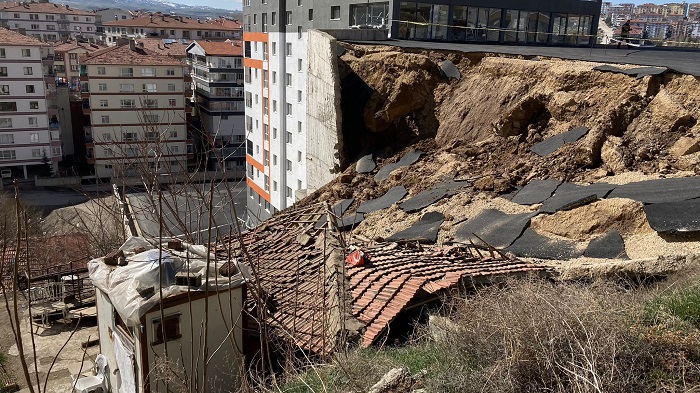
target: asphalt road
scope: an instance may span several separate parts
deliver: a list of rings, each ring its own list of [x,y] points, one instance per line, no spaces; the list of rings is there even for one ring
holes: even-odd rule
[[[631,64],[647,66],[667,67],[675,71],[700,77],[700,50],[696,50],[669,48],[641,48],[629,50],[625,49],[617,49],[613,46],[589,48],[575,47],[529,46],[498,45],[486,44],[467,44],[443,42],[432,42],[405,40],[388,40],[386,41],[350,41],[359,44],[378,45],[389,45],[401,47],[434,50],[444,50],[459,51],[469,53],[493,53],[528,56],[540,56],[566,59],[619,64]]]

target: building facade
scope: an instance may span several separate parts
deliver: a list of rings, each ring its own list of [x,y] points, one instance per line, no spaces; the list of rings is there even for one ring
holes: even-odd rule
[[[0,168],[13,170],[13,176],[29,177],[28,167],[41,167],[33,173],[46,175],[57,170],[62,154],[58,117],[55,108],[50,109],[51,99],[55,98],[55,85],[52,73],[53,57],[53,48],[37,40],[0,27]]]
[[[84,126],[88,162],[94,165],[95,175],[100,178],[138,177],[148,173],[164,174],[181,172],[187,170],[187,159],[193,152],[187,129],[187,114],[190,110],[186,103],[185,95],[188,73],[186,64],[170,57],[155,54],[132,41],[128,44],[109,48],[95,52],[81,59],[81,91],[83,99]]]
[[[277,211],[289,207],[299,198],[308,195],[310,182],[307,173],[307,144],[308,140],[307,117],[307,33],[309,29],[339,30],[353,28],[386,29],[391,37],[404,39],[521,44],[588,45],[595,41],[601,7],[601,1],[571,0],[525,3],[514,0],[487,1],[465,0],[449,4],[406,2],[374,2],[357,4],[346,2],[319,5],[305,0],[259,1],[244,0],[243,11],[244,66],[246,150],[249,224],[268,218]]]
[[[245,172],[245,119],[243,76],[243,55],[242,40],[224,42],[196,41],[189,45],[187,49],[189,63],[194,86],[194,96],[195,106],[201,122],[202,134],[206,139],[207,165],[208,169],[240,172],[241,177]]]
[[[51,3],[47,1],[11,2],[0,3],[0,26],[28,35],[47,42],[63,42],[80,37],[89,40],[95,40],[99,38],[96,31],[96,15],[92,12],[71,8],[70,6]]]
[[[119,38],[139,39],[144,38],[155,38],[177,40],[214,40],[241,39],[242,27],[240,22],[223,18],[213,19],[193,19],[189,17],[156,13],[137,16],[123,20],[102,21],[105,36],[105,40],[108,45],[116,45]]]

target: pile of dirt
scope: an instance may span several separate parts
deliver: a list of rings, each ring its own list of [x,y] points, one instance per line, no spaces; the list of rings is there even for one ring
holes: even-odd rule
[[[387,180],[377,181],[372,174],[358,174],[350,164],[338,179],[310,195],[302,204],[321,201],[333,203],[342,198],[356,198],[355,207],[363,201],[379,197],[392,187],[402,185],[413,196],[449,179],[470,180],[471,186],[416,213],[406,213],[396,206],[369,214],[352,233],[371,240],[382,240],[418,221],[426,212],[437,211],[445,216],[437,243],[450,243],[458,225],[489,208],[512,214],[536,211],[539,206],[522,206],[508,201],[511,194],[534,179],[553,179],[583,184],[602,182],[621,184],[647,179],[694,176],[700,171],[700,79],[670,72],[639,78],[593,70],[599,63],[542,58],[532,59],[512,56],[404,49],[382,46],[367,46],[342,43],[347,50],[340,58],[341,77],[367,89],[361,98],[348,89],[343,92],[344,108],[360,109],[362,121],[344,132],[343,146],[356,146],[342,153],[351,158],[362,152],[373,152],[379,168],[396,161],[413,148],[425,152],[416,163],[393,171]],[[551,215],[539,215],[531,221],[531,228],[545,237],[575,241],[580,247],[614,228],[622,235],[629,258],[643,258],[700,253],[700,242],[690,239],[677,243],[662,238],[649,226],[641,203],[620,199],[610,199]],[[531,150],[531,146],[577,127],[586,127],[590,131],[576,142],[566,144],[550,155],[540,156]],[[440,64],[449,60],[460,72],[460,78],[450,78],[441,72]],[[349,115],[344,109],[344,126]],[[634,65],[616,65],[628,69]]]

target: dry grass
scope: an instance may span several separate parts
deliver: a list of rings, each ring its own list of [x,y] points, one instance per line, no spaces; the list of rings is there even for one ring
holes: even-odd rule
[[[537,279],[513,282],[506,286],[487,288],[466,299],[451,298],[440,313],[447,318],[432,328],[418,327],[412,341],[401,347],[358,350],[339,356],[329,365],[308,367],[302,372],[287,374],[287,383],[275,390],[285,392],[314,392],[365,391],[392,367],[408,367],[413,374],[425,370],[419,385],[432,392],[653,392],[700,391],[700,300],[700,286],[696,285],[698,275],[686,275],[681,278],[633,288],[602,282],[585,285],[553,283]]]

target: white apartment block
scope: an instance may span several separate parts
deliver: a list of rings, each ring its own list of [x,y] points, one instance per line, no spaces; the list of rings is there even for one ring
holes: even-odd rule
[[[244,123],[243,52],[241,40],[223,42],[195,41],[187,47],[188,61],[194,86],[194,97],[203,130],[202,135],[207,142],[205,144],[208,155],[207,169],[233,171],[243,176],[245,172],[245,143],[246,139]]]
[[[28,35],[47,42],[63,42],[80,37],[94,41],[99,39],[96,29],[96,15],[92,12],[72,8],[66,5],[62,5],[42,0],[37,2],[0,2],[0,26]]]
[[[190,110],[185,101],[187,65],[171,57],[155,54],[131,41],[128,45],[117,46],[94,52],[81,59],[81,80],[83,95],[83,113],[90,117],[84,124],[88,162],[94,164],[96,176],[102,178],[140,177],[150,173],[164,174],[181,172],[187,170],[187,160],[192,157],[192,140],[188,138],[187,125],[187,115]]]
[[[47,95],[55,94],[53,76],[44,76],[50,73],[53,49],[40,41],[0,27],[0,168],[13,170],[14,177],[22,174],[24,178],[28,178],[28,167],[50,165],[55,172],[62,155],[58,119],[55,113],[49,113]],[[47,86],[53,87],[50,91]]]
[[[178,40],[224,40],[228,39],[241,40],[242,26],[240,22],[223,18],[213,19],[193,19],[189,17],[157,13],[140,15],[132,18],[107,21],[103,20],[102,24],[105,36],[105,40],[108,45],[116,45],[119,38],[139,39],[144,38],[156,38]]]

